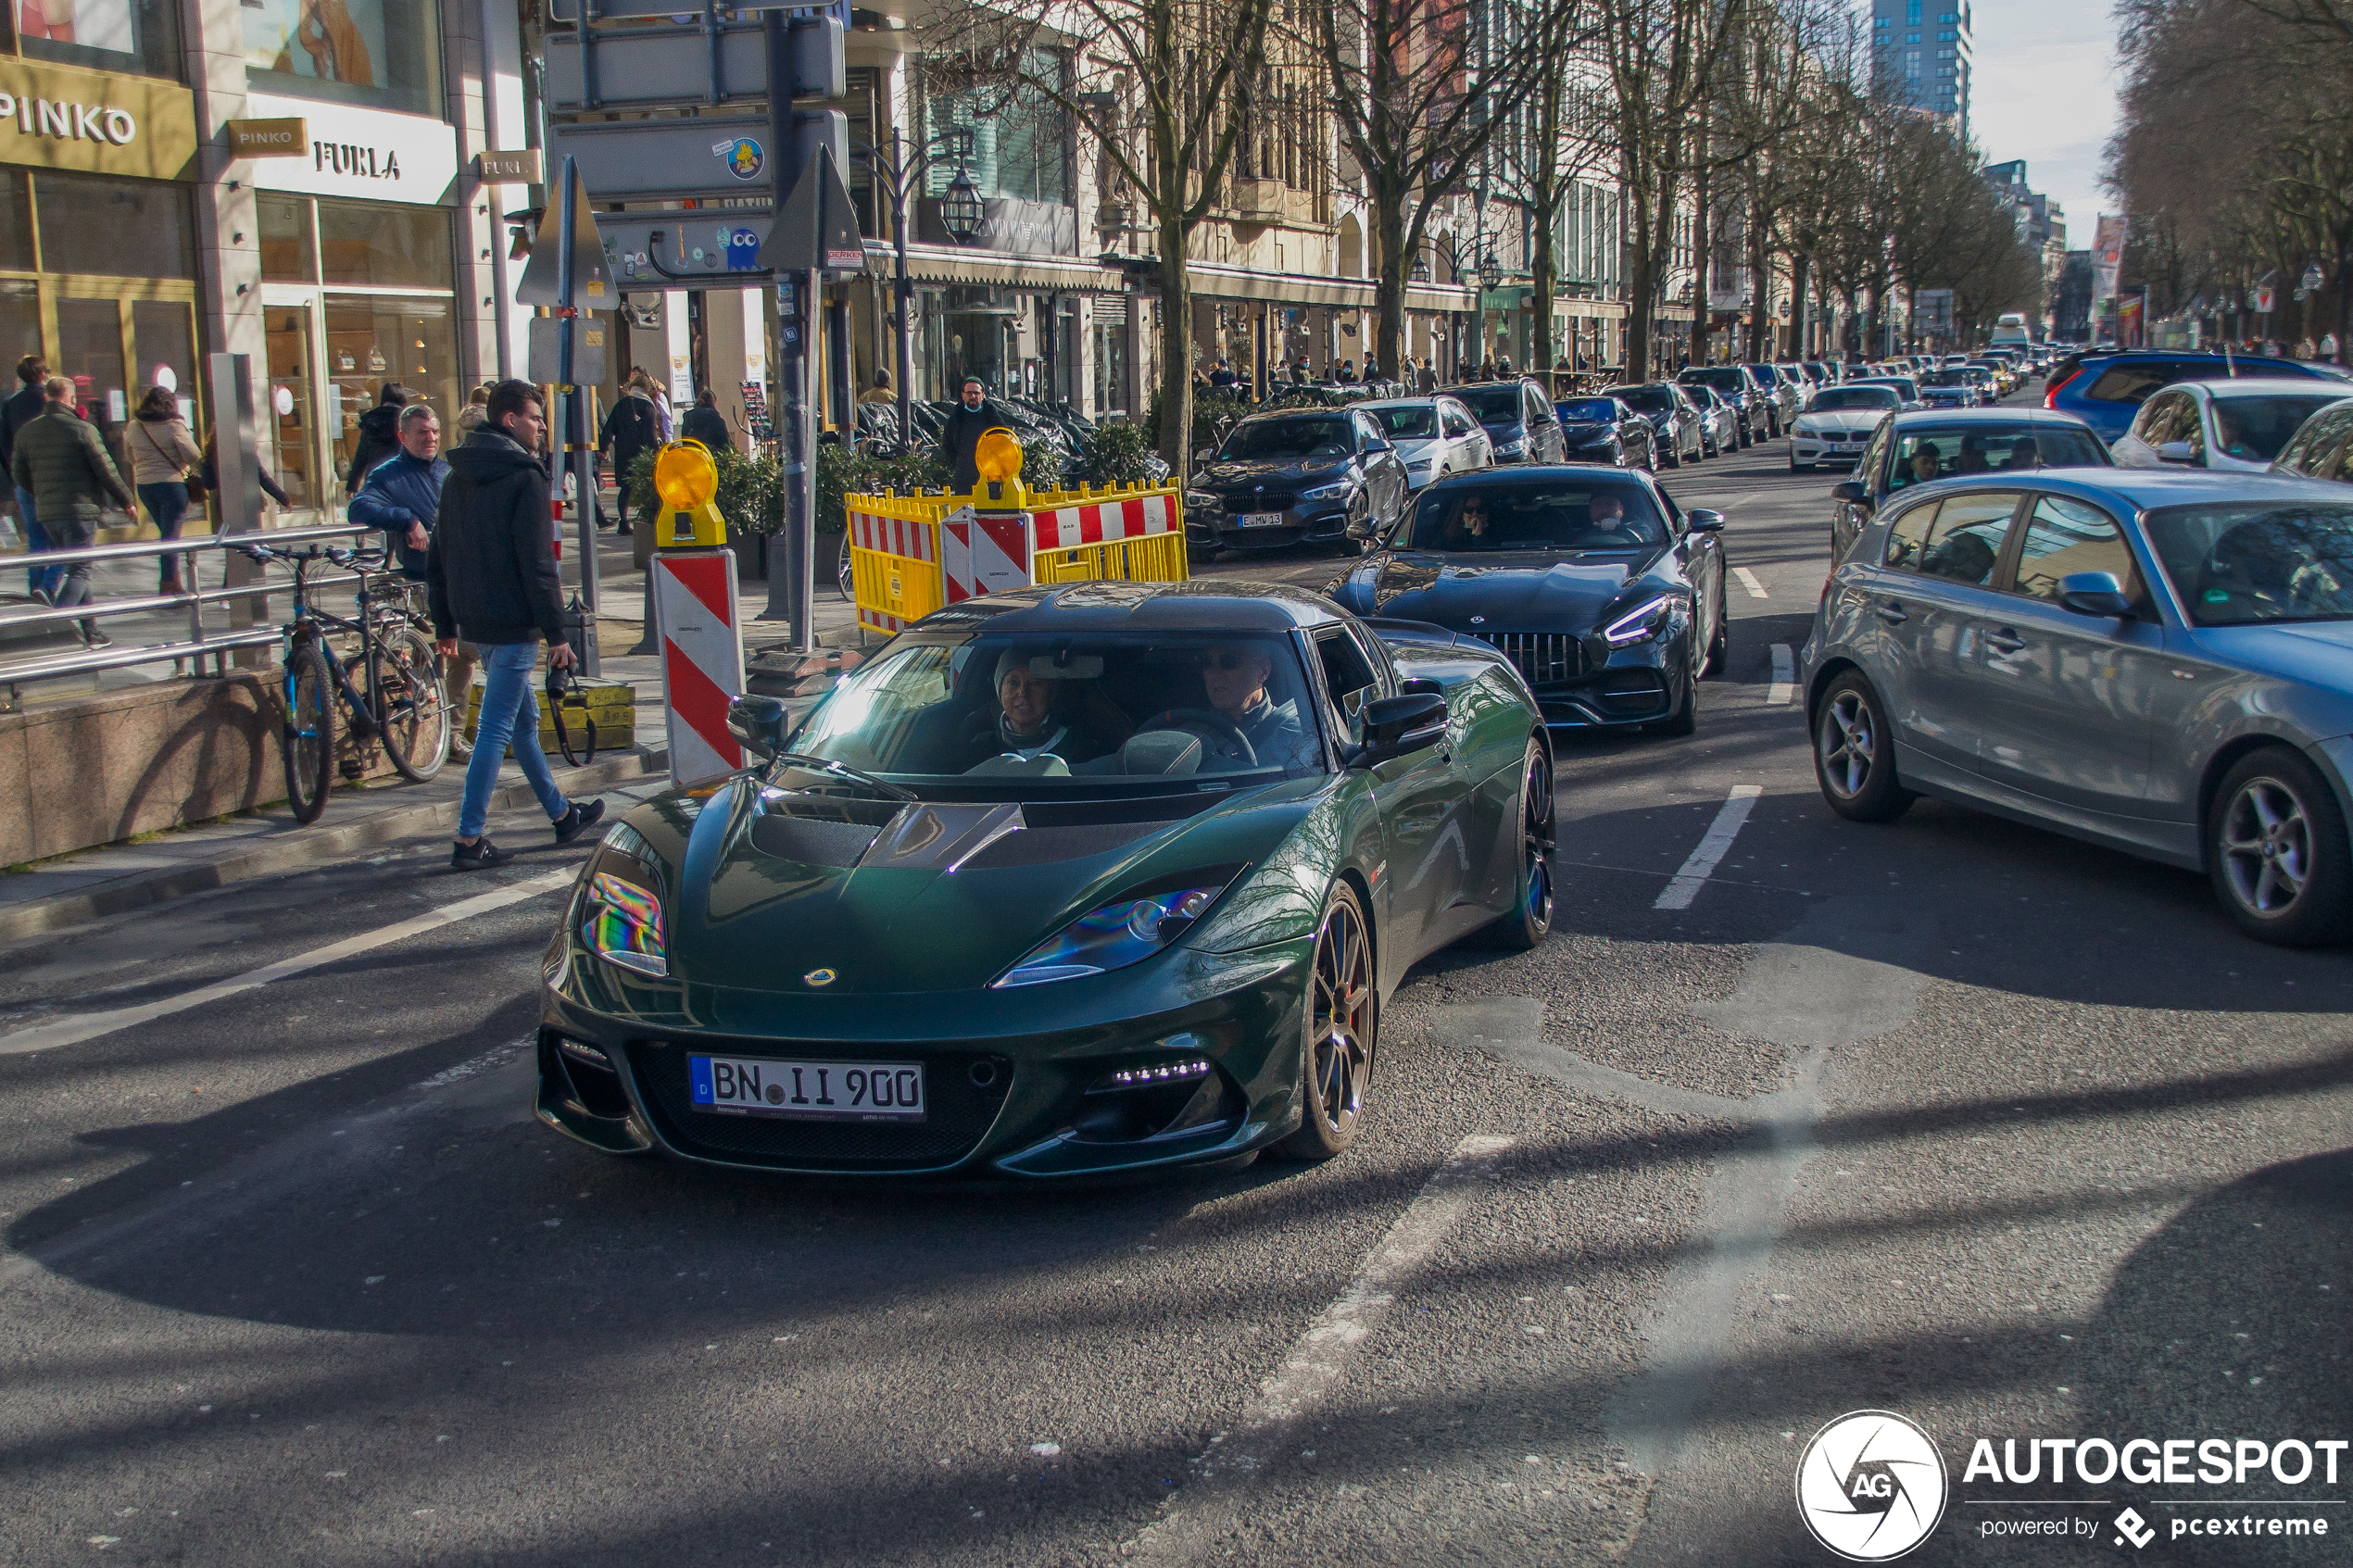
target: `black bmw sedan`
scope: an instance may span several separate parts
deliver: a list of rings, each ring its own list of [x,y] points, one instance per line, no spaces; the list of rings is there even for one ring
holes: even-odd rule
[[[1697,682],[1725,665],[1729,639],[1720,512],[1682,508],[1648,474],[1583,466],[1492,470],[1436,482],[1418,493],[1411,517],[1395,530],[1390,543],[1331,585],[1332,597],[1358,615],[1429,623],[1484,641],[1511,658],[1536,696],[1544,723],[1553,730],[1646,728],[1664,734],[1690,734],[1695,727]]]
[[[1370,416],[1356,409],[1319,408],[1254,414],[1235,424],[1184,493],[1185,527],[1189,546],[1198,554],[1313,543],[1335,545],[1359,554],[1401,517],[1408,496],[1408,469]]]
[[[1564,436],[1567,461],[1643,469],[1655,471],[1658,465],[1658,441],[1651,422],[1616,396],[1599,395],[1561,400],[1555,404]]]

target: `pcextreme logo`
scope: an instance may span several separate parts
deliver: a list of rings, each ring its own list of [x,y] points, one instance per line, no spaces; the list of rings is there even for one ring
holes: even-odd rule
[[[1922,1429],[1901,1414],[1868,1409],[1837,1417],[1815,1434],[1801,1456],[1796,1480],[1797,1505],[1808,1529],[1823,1547],[1844,1560],[1860,1562],[1885,1562],[1911,1551],[1931,1534],[1944,1512],[1950,1485],[1938,1448]]]

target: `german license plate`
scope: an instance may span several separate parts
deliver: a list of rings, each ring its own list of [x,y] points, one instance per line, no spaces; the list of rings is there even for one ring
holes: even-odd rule
[[[925,1073],[920,1063],[875,1061],[810,1061],[692,1055],[688,1057],[693,1104],[713,1114],[753,1115],[792,1119],[920,1123],[926,1117]]]
[[[1268,527],[1282,526],[1286,521],[1284,512],[1249,512],[1240,517],[1240,527]]]

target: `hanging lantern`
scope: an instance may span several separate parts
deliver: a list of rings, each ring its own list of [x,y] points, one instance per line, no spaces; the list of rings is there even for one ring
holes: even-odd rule
[[[940,202],[940,219],[943,228],[957,244],[968,244],[977,235],[985,219],[985,207],[976,184],[967,170],[960,168]]]

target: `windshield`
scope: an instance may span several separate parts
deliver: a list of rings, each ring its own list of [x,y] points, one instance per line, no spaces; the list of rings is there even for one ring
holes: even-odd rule
[[[1353,450],[1351,427],[1345,417],[1322,416],[1243,421],[1229,433],[1218,456],[1226,459],[1291,459],[1348,457]]]
[[[1745,367],[1760,383],[1768,387],[1775,385],[1779,379],[1774,368],[1768,365],[1755,364]]]
[[[2215,398],[2212,407],[2216,435],[2222,450],[2231,458],[2267,462],[2273,458],[2312,413],[2340,399],[2333,393]]]
[[[1857,384],[1885,386],[1895,392],[1900,399],[1907,401],[1917,401],[1919,394],[1917,383],[1909,377],[1878,377],[1869,379]]]
[[[1449,488],[1423,495],[1415,516],[1411,538],[1413,548],[1451,552],[1625,550],[1662,545],[1667,540],[1665,525],[1646,491],[1620,483],[1563,483],[1541,486],[1526,485],[1489,489]]]
[[[1440,433],[1437,411],[1434,405],[1373,406],[1365,409],[1378,424],[1386,436],[1392,440],[1434,438]]]
[[[1672,394],[1663,387],[1655,385],[1616,388],[1612,395],[1637,410],[1645,413],[1667,413],[1675,407]]]
[[[2148,538],[2195,625],[2223,626],[2270,621],[2353,619],[2353,508],[2296,503],[2274,506],[2246,504],[2172,508],[2150,512],[2145,525]]]
[[[1965,387],[1971,384],[1970,380],[1963,371],[1957,370],[1948,370],[1929,372],[1920,377],[1920,383],[1925,386],[1944,387]]]
[[[1912,426],[1899,431],[1888,484],[1891,491],[1944,477],[2051,467],[2113,466],[2107,449],[2090,431],[2070,426],[2009,425],[1981,421],[1965,427]]]
[[[1197,773],[1265,778],[1323,769],[1322,754],[1295,646],[1279,633],[1096,633],[1026,638],[983,633],[966,639],[944,638],[900,646],[844,679],[795,733],[786,750],[846,764],[903,786],[973,779],[998,790],[1009,780],[1051,795],[1092,794]],[[838,792],[842,782],[827,774],[827,788]]]
[[[1590,398],[1559,403],[1556,407],[1557,414],[1565,420],[1607,423],[1616,421],[1617,415],[1615,400],[1608,398]]]
[[[1705,384],[1729,394],[1736,394],[1745,390],[1747,384],[1741,370],[1730,368],[1688,370],[1679,379],[1690,383]]]
[[[1896,408],[1898,400],[1894,389],[1885,387],[1838,387],[1826,389],[1817,396],[1812,411],[1817,413],[1857,409],[1888,410]]]
[[[1452,388],[1452,394],[1468,406],[1476,417],[1484,424],[1518,422],[1523,417],[1522,392],[1518,383]]]

